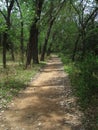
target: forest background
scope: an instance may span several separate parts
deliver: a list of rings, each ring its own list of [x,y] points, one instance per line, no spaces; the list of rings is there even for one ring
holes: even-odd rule
[[[29,1],[23,0],[0,0],[0,90],[2,102],[2,106],[5,107],[6,103],[10,101],[13,95],[17,94],[17,92],[26,86],[31,77],[45,64],[46,59],[51,53],[55,53],[60,56],[64,64],[65,71],[67,71],[71,80],[73,92],[76,94],[79,100],[79,103],[84,112],[86,116],[86,120],[85,127],[90,130],[97,130],[98,126],[98,65],[98,0],[27,0]]]

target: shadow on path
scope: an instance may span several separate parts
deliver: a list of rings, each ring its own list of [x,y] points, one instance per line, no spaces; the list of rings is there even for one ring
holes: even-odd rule
[[[70,83],[68,77],[68,75],[64,73],[62,64],[60,60],[57,56],[53,56],[49,61],[45,67],[41,72],[38,77],[33,80],[30,84],[30,86],[23,91],[20,92],[17,98],[15,98],[8,108],[4,113],[4,119],[5,119],[2,123],[4,124],[3,128],[8,127],[8,129],[6,130],[84,130],[82,129],[81,128],[81,119],[82,113],[79,111],[77,106],[75,97],[73,97],[70,87]],[[5,130],[1,128],[0,130]]]

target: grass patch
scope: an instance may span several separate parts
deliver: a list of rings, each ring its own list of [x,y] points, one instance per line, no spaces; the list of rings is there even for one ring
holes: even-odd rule
[[[23,69],[23,65],[20,65],[16,63],[10,62],[10,63],[7,67],[7,69],[0,68],[0,99],[1,101],[0,108],[6,107],[7,103],[11,101],[13,97],[13,96],[17,96],[18,92],[23,89],[25,89],[30,81],[34,76],[40,69],[42,67],[45,65],[45,62],[41,62],[40,64],[36,65],[33,64],[31,68],[27,69],[28,70]]]
[[[72,73],[74,68],[74,64],[69,57],[70,56],[64,56],[63,54],[59,54],[59,58],[60,56],[62,63],[63,61],[64,67],[65,73],[66,71],[69,75],[69,77]]]

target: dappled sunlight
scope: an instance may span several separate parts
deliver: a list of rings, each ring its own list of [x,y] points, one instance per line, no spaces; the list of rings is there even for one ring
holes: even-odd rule
[[[57,57],[53,57],[51,60],[52,64],[49,65],[49,64],[44,67],[43,72],[41,72],[30,82],[30,86],[28,87],[24,90],[20,91],[18,95],[12,102],[8,107],[4,114],[6,120],[4,121],[8,122],[8,125],[14,130],[19,130],[23,128],[25,130],[36,130],[37,128],[41,130],[73,130],[74,127],[81,126],[81,120],[82,115],[76,106],[76,100],[74,96],[73,98],[72,92],[70,88],[70,83],[68,77],[69,76],[63,72],[65,71],[59,70],[62,68],[62,64],[58,64],[59,60]],[[48,72],[47,71],[46,73],[47,69],[49,69]],[[55,64],[54,62],[55,60]],[[53,72],[52,70],[53,68]]]

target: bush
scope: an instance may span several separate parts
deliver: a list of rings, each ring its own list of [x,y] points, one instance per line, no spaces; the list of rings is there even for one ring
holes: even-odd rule
[[[78,98],[79,99],[78,102],[81,107],[80,107],[83,111],[85,116],[82,121],[83,124],[86,130],[97,130],[98,128],[98,56],[92,55],[94,54],[89,54],[85,57],[84,61],[80,61],[73,63],[69,60],[68,61],[68,57],[66,57],[62,54],[60,56],[64,64],[64,68],[67,73],[68,73],[71,80],[72,88],[74,92],[74,93]]]
[[[98,88],[98,71],[97,73],[98,65],[98,57],[91,54],[89,54],[84,60],[84,61],[78,63],[77,66],[77,67],[79,71],[76,71],[76,73],[73,72],[75,77],[74,80],[75,80],[74,82],[77,90],[77,94],[79,98],[82,105],[86,107],[88,103],[89,104],[90,102],[92,97],[97,94]]]

